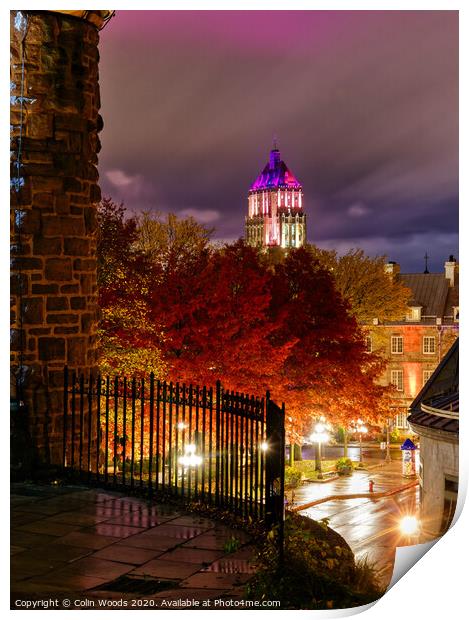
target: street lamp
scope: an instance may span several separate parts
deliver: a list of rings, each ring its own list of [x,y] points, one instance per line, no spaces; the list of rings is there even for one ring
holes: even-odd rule
[[[389,417],[386,421],[386,452],[385,461],[386,463],[390,463],[391,461],[390,446],[390,422]]]
[[[409,544],[416,544],[418,543],[421,530],[421,525],[419,520],[416,516],[412,515],[406,515],[401,519],[400,524],[400,529],[401,533],[405,536]]]
[[[202,457],[195,454],[196,450],[195,444],[190,444],[185,446],[185,455],[180,457],[179,460],[180,464],[185,467],[194,467],[198,466],[202,464]]]
[[[326,431],[326,425],[321,422],[317,422],[315,426],[313,432],[310,437],[311,442],[317,444],[316,457],[316,470],[318,473],[318,479],[323,479],[322,468],[321,448],[321,444],[327,442],[330,437]]]
[[[362,435],[367,433],[368,431],[367,427],[366,427],[361,419],[358,419],[355,426],[354,430],[359,434],[359,447],[360,445],[359,460],[358,467],[363,467],[362,441]]]

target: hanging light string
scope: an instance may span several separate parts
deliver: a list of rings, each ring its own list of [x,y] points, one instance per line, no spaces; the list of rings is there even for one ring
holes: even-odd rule
[[[21,72],[20,95],[19,99],[20,105],[20,111],[19,134],[17,142],[16,160],[15,164],[16,168],[16,177],[13,181],[13,186],[16,203],[16,207],[14,211],[14,225],[16,232],[16,239],[17,245],[15,249],[18,253],[22,253],[22,225],[24,212],[19,203],[18,194],[25,180],[21,178],[23,135],[24,110],[25,72],[25,43],[29,27],[29,22],[27,16],[19,12],[22,21],[24,18],[24,32],[20,42]],[[18,291],[17,324],[19,331],[19,362],[18,375],[16,378],[16,398],[20,405],[23,400],[23,385],[24,353],[25,343],[23,325],[23,284],[21,260],[17,263]]]

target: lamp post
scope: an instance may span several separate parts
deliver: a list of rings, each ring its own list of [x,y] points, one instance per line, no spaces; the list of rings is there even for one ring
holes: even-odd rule
[[[385,461],[386,463],[390,463],[391,461],[390,446],[390,422],[389,418],[387,418],[386,423],[386,452]]]
[[[315,468],[318,473],[318,479],[323,479],[322,467],[321,444],[328,441],[329,437],[328,433],[326,431],[326,427],[324,423],[318,422],[314,428],[314,432],[311,434],[310,439],[312,442],[317,444],[316,455],[316,466]]]
[[[358,433],[359,437],[359,460],[358,467],[363,467],[363,463],[362,442],[362,435],[367,433],[368,431],[367,427],[366,427],[361,419],[358,419],[355,425],[354,431]]]

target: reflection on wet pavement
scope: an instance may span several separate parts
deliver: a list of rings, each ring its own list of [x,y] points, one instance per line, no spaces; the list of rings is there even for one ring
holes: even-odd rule
[[[382,584],[387,587],[391,578],[394,564],[396,547],[417,543],[402,536],[399,529],[400,518],[408,514],[419,514],[419,495],[418,486],[389,497],[379,499],[365,498],[329,501],[307,509],[300,513],[316,520],[328,518],[329,526],[343,536],[350,546],[358,559],[366,557],[377,566]],[[409,481],[402,477],[399,463],[394,463],[381,469],[368,472],[355,472],[352,476],[321,484],[306,484],[295,490],[295,504],[297,505],[329,495],[368,492],[368,482],[371,477],[375,483],[375,491],[386,491],[400,486]]]

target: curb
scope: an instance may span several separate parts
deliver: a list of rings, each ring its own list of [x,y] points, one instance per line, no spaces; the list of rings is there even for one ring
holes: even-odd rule
[[[361,498],[378,499],[394,495],[418,485],[418,480],[415,480],[407,484],[387,491],[375,493],[361,493],[338,495],[332,495],[297,506],[292,507],[289,509],[293,512],[298,512],[325,502],[339,500],[354,499]]]

